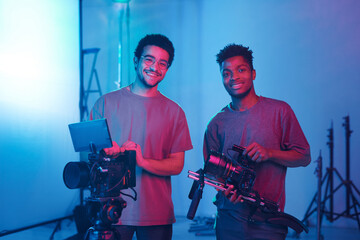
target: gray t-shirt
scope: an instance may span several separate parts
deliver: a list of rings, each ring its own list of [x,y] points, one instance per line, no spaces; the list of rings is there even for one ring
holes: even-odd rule
[[[185,115],[180,106],[160,93],[154,97],[145,97],[134,94],[125,88],[103,95],[95,104],[90,115],[90,119],[106,118],[108,123],[112,140],[117,142],[120,147],[126,140],[130,140],[141,146],[142,152],[144,158],[156,159],[160,161],[165,158],[168,158],[171,153],[181,152],[192,149],[192,145]],[[172,200],[171,197],[171,180],[170,176],[158,176],[136,166],[136,189],[138,196],[137,202],[124,196],[123,198],[127,203],[127,207],[123,209],[119,224],[141,226],[172,224],[175,220]],[[125,189],[123,193],[134,194],[130,189]]]
[[[305,155],[310,155],[310,147],[303,133],[294,113],[289,105],[283,101],[262,97],[260,97],[257,103],[252,107],[245,111],[235,111],[231,109],[229,105],[225,107],[210,120],[205,133],[204,144],[204,156],[206,160],[211,149],[224,154],[229,158],[235,159],[238,156],[236,152],[230,150],[234,144],[245,147],[254,142],[256,142],[264,147],[279,150],[294,150]],[[271,161],[267,161],[256,165],[256,177],[253,189],[259,193],[261,197],[278,203],[282,211],[284,210],[285,200],[285,185],[286,167],[275,163]],[[234,205],[220,193],[217,199],[217,206],[222,209],[232,209],[240,206],[241,204]]]

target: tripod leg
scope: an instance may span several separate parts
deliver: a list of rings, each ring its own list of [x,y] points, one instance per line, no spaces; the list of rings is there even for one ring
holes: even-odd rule
[[[94,230],[93,226],[92,228],[91,226],[86,232],[84,238],[84,240],[89,240],[90,235],[91,235]]]
[[[315,193],[314,197],[313,197],[311,202],[303,218],[302,222],[304,222],[310,217],[313,212],[314,211],[311,211],[312,206],[316,200],[317,193]]]
[[[355,216],[358,224],[359,230],[360,228],[360,224],[359,213],[357,209],[357,208],[359,205],[359,204],[353,193],[351,187],[350,189],[350,193],[353,203],[354,210],[355,212]]]
[[[360,196],[360,192],[353,183],[352,181],[351,183],[350,183],[352,188],[356,191],[359,196]]]
[[[53,231],[49,239],[51,240],[55,239],[54,238],[55,233],[61,229],[61,220],[59,220],[56,225],[56,226]]]
[[[331,202],[333,194],[332,195],[333,190],[331,187],[332,181],[332,177],[331,179],[332,173],[331,175],[331,170],[327,169],[328,178],[326,184],[323,200],[321,210],[321,218],[320,223],[322,220],[322,216],[324,212],[326,216],[331,222],[333,222],[332,221]],[[327,199],[330,199],[330,215],[329,212],[325,212],[325,204]],[[329,190],[330,188],[330,194],[328,194]]]
[[[323,215],[321,209],[321,197],[322,199],[321,192],[321,180],[318,181],[318,185],[317,202],[317,239],[320,239],[321,233],[321,227],[322,217]],[[319,175],[319,179],[321,178],[321,163],[322,165],[321,161],[319,164],[320,166]]]
[[[115,240],[121,240],[121,236],[119,232],[114,228],[112,229],[114,233]]]
[[[312,207],[316,200],[316,198],[318,194],[318,192],[316,192],[313,197],[311,202],[306,212],[302,221],[302,222],[306,223],[305,222],[312,214],[313,213],[316,211],[316,208],[312,209]],[[328,180],[328,171],[324,176],[321,182],[321,186],[323,185],[326,180]]]

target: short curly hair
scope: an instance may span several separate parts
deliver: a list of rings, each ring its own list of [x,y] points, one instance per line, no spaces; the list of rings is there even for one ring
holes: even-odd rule
[[[136,58],[139,59],[141,56],[145,47],[149,45],[153,45],[161,48],[167,51],[169,55],[169,58],[168,63],[170,68],[174,58],[174,51],[175,51],[174,47],[172,43],[166,36],[159,34],[148,34],[140,40],[136,48],[134,53]]]
[[[236,56],[242,56],[247,62],[252,70],[254,69],[253,66],[253,59],[252,50],[249,49],[249,47],[244,47],[243,45],[237,44],[232,43],[225,46],[216,56],[216,61],[221,67],[222,62],[229,58]]]

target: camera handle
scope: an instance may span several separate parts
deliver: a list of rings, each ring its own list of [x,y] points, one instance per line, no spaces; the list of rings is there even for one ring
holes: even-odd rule
[[[260,209],[260,211],[257,211],[260,215],[258,219],[255,215],[251,215],[249,221],[264,221],[272,224],[276,224],[286,226],[291,228],[299,234],[304,231],[307,233],[309,232],[308,228],[299,220],[291,215],[285,213],[280,211],[272,202],[262,198],[256,194],[250,193],[245,193],[247,194],[240,197],[246,202],[255,207],[255,210]],[[192,201],[187,217],[189,219],[193,219],[203,192],[204,184],[209,185],[223,191],[227,189],[227,187],[224,183],[205,177],[204,174],[203,169],[199,169],[197,172],[189,171],[188,177],[194,180],[194,182],[191,191],[190,189],[189,197]]]
[[[92,142],[90,142],[89,145],[90,153],[88,155],[88,159],[91,163],[95,162],[99,160],[99,154],[97,150],[96,145]]]

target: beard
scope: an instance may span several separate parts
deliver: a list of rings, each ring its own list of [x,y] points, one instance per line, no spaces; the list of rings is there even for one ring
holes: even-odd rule
[[[161,81],[162,80],[152,81],[146,81],[144,75],[146,73],[144,73],[137,71],[137,78],[138,78],[140,83],[146,88],[150,88],[157,87],[157,86]]]

